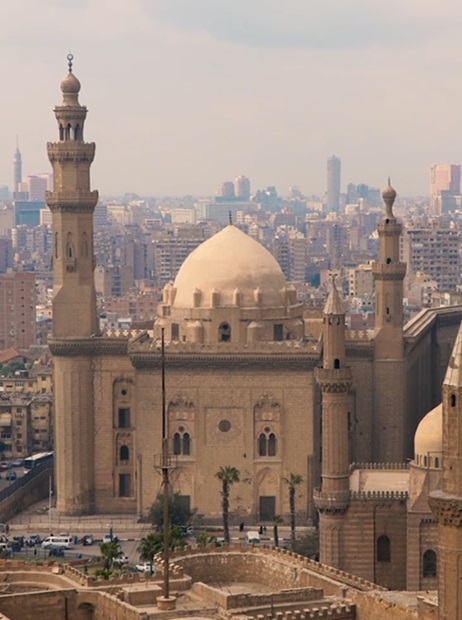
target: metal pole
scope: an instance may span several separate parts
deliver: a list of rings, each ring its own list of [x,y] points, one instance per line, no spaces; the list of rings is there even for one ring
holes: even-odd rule
[[[51,512],[52,504],[52,477],[50,474],[49,479],[49,501],[48,505],[49,521],[49,532],[51,535],[52,529],[52,516]]]
[[[169,598],[170,589],[169,585],[169,475],[168,442],[166,411],[165,371],[165,344],[164,327],[161,330],[161,366],[162,388],[162,466],[163,488],[163,537],[164,559],[164,594],[165,598]]]

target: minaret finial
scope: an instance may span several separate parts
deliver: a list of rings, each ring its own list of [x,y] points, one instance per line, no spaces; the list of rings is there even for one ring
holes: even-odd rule
[[[232,212],[233,211],[229,210],[229,224],[231,225],[233,224],[232,217]]]
[[[389,175],[388,178],[388,186],[391,186],[391,179]]]
[[[67,54],[68,66],[69,73],[72,73],[72,64],[73,58],[74,58],[72,53]]]

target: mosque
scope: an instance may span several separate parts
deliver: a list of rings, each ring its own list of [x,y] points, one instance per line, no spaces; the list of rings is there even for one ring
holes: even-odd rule
[[[231,224],[189,254],[173,283],[166,286],[152,330],[137,332],[99,332],[94,282],[93,213],[99,194],[90,187],[90,170],[96,144],[83,141],[87,109],[79,103],[80,84],[69,63],[69,71],[61,83],[63,102],[54,109],[60,138],[46,145],[54,176],[54,190],[46,194],[53,221],[53,334],[49,341],[54,360],[56,475],[57,507],[60,514],[131,513],[142,518],[160,490],[161,478],[156,470],[156,456],[162,453],[162,411],[165,406],[173,488],[205,522],[219,521],[221,513],[220,485],[214,473],[222,466],[233,466],[240,471],[240,482],[231,486],[230,509],[233,522],[265,522],[289,512],[288,476],[293,472],[302,476],[296,499],[297,519],[302,524],[320,514],[321,561],[391,588],[428,588],[435,583],[437,524],[433,515],[446,500],[435,498],[430,509],[426,498],[442,481],[441,390],[462,315],[462,307],[425,310],[403,327],[403,283],[406,267],[399,259],[401,227],[392,210],[396,192],[390,185],[383,191],[384,215],[378,226],[380,243],[379,258],[373,265],[376,305],[375,330],[356,332],[348,330],[338,294],[334,285],[324,310],[322,338],[316,338],[293,289],[285,280],[278,263],[266,249]],[[162,391],[160,335],[165,334],[165,387]]]

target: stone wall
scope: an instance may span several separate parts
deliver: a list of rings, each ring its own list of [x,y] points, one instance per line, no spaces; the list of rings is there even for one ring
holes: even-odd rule
[[[33,504],[47,497],[49,493],[49,478],[53,471],[50,467],[31,479],[30,481],[19,488],[0,503],[0,521],[6,523],[17,514],[25,510]]]
[[[226,610],[251,607],[269,607],[273,605],[287,604],[314,601],[319,600],[323,598],[323,590],[312,588],[299,588],[276,592],[271,594],[267,593],[262,594],[250,593],[231,594],[223,590],[220,590],[203,583],[197,582],[192,586],[191,593],[198,596],[204,600],[213,603]]]

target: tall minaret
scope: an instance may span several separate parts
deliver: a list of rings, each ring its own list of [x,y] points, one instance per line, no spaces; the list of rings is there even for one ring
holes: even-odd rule
[[[22,180],[22,160],[18,142],[18,138],[16,135],[16,149],[14,154],[13,163],[13,191],[14,193],[19,191],[19,185]]]
[[[349,437],[348,428],[349,392],[351,385],[351,369],[345,366],[346,357],[345,350],[345,313],[334,282],[324,309],[323,350],[323,367],[317,369],[316,377],[322,393],[322,483],[321,490],[314,493],[315,504],[320,514],[320,562],[342,569],[342,556],[340,550],[340,542],[342,538],[342,515],[349,505]]]
[[[83,142],[84,121],[88,110],[77,101],[81,85],[72,72],[72,55],[68,55],[69,71],[60,84],[64,100],[55,110],[59,131],[59,140],[47,144],[48,156],[53,168],[54,189],[46,195],[47,204],[52,212],[54,293],[53,302],[53,335],[48,341],[54,358],[55,454],[55,468],[58,512],[65,514],[88,514],[94,510],[94,455],[92,337],[97,333],[96,298],[94,282],[93,227],[93,212],[98,199],[98,192],[90,190],[90,166],[94,158],[95,144]]]
[[[78,97],[80,83],[72,72],[72,55],[68,55],[69,71],[60,84],[64,102],[54,110],[59,129],[59,141],[46,144],[48,156],[53,168],[54,190],[46,194],[46,201],[52,213],[54,238],[53,249],[54,294],[53,301],[53,336],[57,338],[62,337],[83,337],[95,334],[97,330],[96,311],[96,297],[94,281],[93,228],[93,212],[98,200],[98,191],[90,191],[90,166],[94,158],[95,144],[83,142],[84,125],[87,109],[79,104]]]
[[[412,435],[408,432],[406,420],[407,410],[402,394],[406,393],[405,384],[403,322],[403,281],[406,271],[406,264],[400,261],[400,240],[402,229],[393,212],[393,206],[396,196],[396,192],[389,183],[382,194],[385,205],[385,213],[378,225],[379,245],[379,257],[372,267],[375,284],[375,320],[374,353],[373,408],[372,451],[369,460],[379,462],[404,462],[405,458],[412,455]]]
[[[406,271],[406,264],[400,261],[400,241],[402,226],[397,220],[393,212],[393,205],[396,198],[396,191],[389,185],[381,192],[385,205],[385,213],[378,225],[379,245],[379,260],[373,263],[373,275],[375,283],[375,332],[376,356],[380,359],[401,359],[403,355],[403,282]]]
[[[462,617],[462,456],[462,326],[461,324],[449,363],[442,390],[443,418],[443,461],[442,490],[431,492],[428,502],[433,513],[438,522],[438,544],[439,620],[452,620]]]

